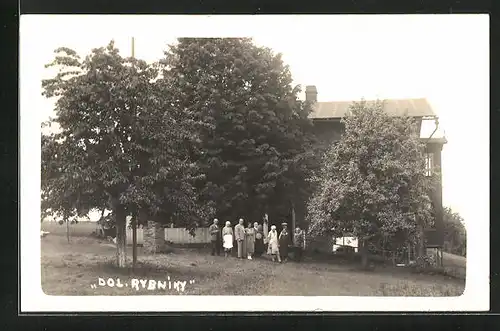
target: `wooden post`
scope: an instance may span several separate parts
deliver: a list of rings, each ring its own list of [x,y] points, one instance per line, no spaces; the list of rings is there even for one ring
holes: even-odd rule
[[[132,232],[132,246],[133,264],[133,268],[134,270],[136,268],[137,258],[137,217],[135,216],[133,216],[132,220],[131,218]]]
[[[132,46],[131,57],[134,58],[135,58],[135,39],[136,38],[132,37],[132,41],[131,46]]]
[[[132,269],[135,270],[137,261],[137,215],[133,215],[131,220],[132,230],[132,254],[133,258],[132,265]],[[135,56],[135,39],[136,38],[132,37],[131,42],[131,57],[134,58]]]
[[[360,243],[361,262],[361,266],[363,269],[367,269],[368,267],[368,260],[367,243],[365,238],[364,238],[359,241]]]
[[[292,204],[291,208],[292,224],[292,230],[291,228],[292,234],[294,230],[295,232],[296,224],[296,217],[295,210],[294,206],[295,207],[293,202],[290,204]]]
[[[268,217],[267,213],[266,213],[263,220],[263,227],[264,243],[267,244],[268,238],[267,240],[269,230],[268,225]]]

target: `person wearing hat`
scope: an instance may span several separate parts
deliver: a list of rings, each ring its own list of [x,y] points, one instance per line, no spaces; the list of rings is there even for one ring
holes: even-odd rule
[[[240,217],[239,222],[235,227],[234,230],[235,238],[237,243],[238,253],[238,258],[244,258],[245,252],[245,233],[244,220]]]
[[[281,262],[279,245],[277,229],[276,231],[276,225],[272,225],[267,237],[268,245],[268,254],[272,256],[272,261],[274,262],[277,258],[279,263],[280,262]]]
[[[302,258],[303,253],[305,246],[305,232],[298,226],[297,226],[294,233],[294,238],[293,242],[294,246],[294,257],[297,262],[300,262]]]
[[[257,222],[254,223],[255,239],[255,255],[256,257],[260,257],[263,253],[265,249],[264,243],[264,239],[262,225],[261,225]]]
[[[220,257],[220,245],[221,247],[220,240],[221,232],[218,224],[218,220],[219,219],[215,218],[212,225],[210,225],[209,230],[209,232],[211,236],[211,244],[212,248],[211,253],[212,256],[216,254]]]
[[[252,258],[255,252],[256,231],[252,223],[253,222],[248,222],[248,226],[245,230],[245,245],[247,257],[247,259],[252,260]]]
[[[284,262],[286,262],[288,258],[288,249],[291,244],[291,236],[288,230],[287,225],[289,225],[285,222],[284,222],[280,225],[282,225],[282,230],[279,235],[278,242],[279,240],[279,248],[281,260]]]

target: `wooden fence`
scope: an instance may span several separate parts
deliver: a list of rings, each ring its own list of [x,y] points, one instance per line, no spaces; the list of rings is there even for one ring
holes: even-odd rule
[[[144,241],[143,234],[143,229],[137,229],[137,243],[138,245],[142,245]],[[127,228],[126,239],[127,241],[127,245],[132,245],[132,230],[133,229]]]
[[[196,244],[209,243],[211,239],[209,233],[208,228],[199,228],[195,230],[195,237],[191,236],[188,231],[183,228],[165,228],[165,240],[171,242],[175,244]],[[144,242],[143,229],[137,229],[137,244],[141,245]],[[127,244],[132,246],[132,230],[127,228]]]
[[[208,228],[197,228],[195,231],[195,237],[191,236],[188,231],[183,228],[165,228],[165,240],[177,244],[193,244],[210,243],[211,239]]]

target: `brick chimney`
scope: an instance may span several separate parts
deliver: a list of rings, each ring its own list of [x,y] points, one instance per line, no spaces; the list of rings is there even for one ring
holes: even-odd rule
[[[308,85],[310,86],[306,86],[305,93],[306,97],[306,101],[315,102],[317,102],[317,90],[316,86],[312,85]]]

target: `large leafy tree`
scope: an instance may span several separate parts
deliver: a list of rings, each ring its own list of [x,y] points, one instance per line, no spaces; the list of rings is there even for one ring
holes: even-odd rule
[[[391,240],[402,237],[405,242],[411,241],[416,242],[421,238],[422,229],[433,221],[431,204],[429,194],[433,184],[433,178],[425,176],[424,146],[419,137],[415,120],[409,116],[391,117],[385,112],[383,102],[369,103],[362,101],[351,105],[349,113],[342,121],[345,126],[345,131],[339,141],[331,146],[324,159],[323,167],[316,179],[317,190],[308,203],[309,230],[312,235],[341,235],[348,232],[361,239],[362,252],[367,253],[362,244],[374,237],[382,237]],[[363,254],[363,263],[366,263],[366,254]]]
[[[202,168],[207,177],[197,183],[204,200],[212,203],[220,217],[234,218],[241,216],[255,219],[262,216],[264,212],[280,214],[286,214],[295,200],[303,199],[308,184],[305,180],[311,161],[312,124],[308,118],[310,106],[296,98],[301,89],[292,86],[292,77],[288,66],[284,65],[280,54],[274,54],[270,49],[256,46],[249,38],[182,38],[165,53],[163,64],[164,82],[169,89],[179,93],[175,101],[180,117],[186,117],[198,123],[193,127],[199,134],[200,140],[191,146],[191,156]]]
[[[121,57],[113,42],[106,47],[95,49],[82,60],[75,51],[67,48],[56,49],[56,58],[48,67],[58,67],[59,71],[55,78],[43,80],[44,96],[57,98],[55,109],[57,115],[54,120],[59,126],[59,131],[42,137],[42,207],[66,216],[85,213],[92,208],[110,209],[116,222],[117,236],[117,262],[119,267],[125,267],[126,215],[137,215],[141,211],[149,218],[166,221],[175,214],[180,214],[187,228],[193,228],[197,218],[204,217],[208,210],[197,205],[198,197],[192,184],[200,177],[197,166],[190,162],[188,151],[184,146],[196,138],[186,122],[180,122],[175,119],[173,105],[170,101],[170,95],[157,84],[158,72],[157,67],[140,60]]]

